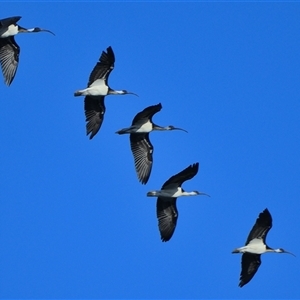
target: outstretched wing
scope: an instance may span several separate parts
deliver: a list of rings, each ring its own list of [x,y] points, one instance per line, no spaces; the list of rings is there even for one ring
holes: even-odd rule
[[[152,156],[153,152],[153,146],[150,141],[149,138],[149,133],[144,134],[144,133],[139,134],[133,133],[135,134],[130,134],[130,141],[131,149],[133,154],[135,167],[139,181],[143,184],[147,184],[151,172],[153,160]]]
[[[90,96],[86,96],[84,102],[84,107],[87,125],[86,123],[86,133],[88,136],[91,132],[91,134],[89,138],[91,139],[96,135],[100,128],[102,124],[104,117],[105,110],[104,100],[104,96],[100,96],[94,97]]]
[[[181,186],[184,181],[192,179],[198,172],[199,167],[199,163],[194,163],[196,164],[191,165],[182,171],[168,179],[163,185],[162,188],[163,189],[169,185],[177,185],[178,187]]]
[[[257,254],[245,253],[242,255],[242,259],[241,266],[242,268],[240,276],[240,281],[239,286],[242,287],[250,281],[253,277],[257,271],[261,263],[260,254]]]
[[[256,238],[261,238],[265,243],[267,232],[271,229],[272,225],[272,218],[270,213],[267,208],[264,211],[260,213],[258,218],[257,218],[256,222],[250,232],[247,239],[246,244],[246,245],[252,240]]]
[[[19,61],[20,48],[16,42],[13,36],[9,36],[11,37],[4,38],[0,38],[0,62],[2,70],[3,75],[5,79],[5,83],[9,86],[12,82],[15,76],[17,69]]]
[[[166,201],[166,198],[164,198],[158,197],[157,202],[157,212],[158,224],[162,242],[165,242],[170,240],[175,230],[177,222],[178,217],[178,213],[176,205],[176,198],[167,198],[171,200]]]
[[[13,17],[5,18],[0,20],[0,28],[7,27],[10,25],[15,24],[21,19],[21,16],[15,16]]]
[[[162,106],[160,102],[159,104],[151,106],[150,106],[146,108],[142,111],[137,114],[134,118],[132,122],[132,126],[133,125],[141,120],[145,120],[143,119],[149,120],[147,119],[151,120],[154,114],[158,112],[162,109]]]
[[[92,71],[89,78],[88,86],[90,86],[95,80],[100,79],[105,79],[105,83],[107,84],[107,82],[109,75],[113,69],[114,67],[115,58],[114,53],[111,47],[108,47],[106,52],[103,51],[99,59],[99,60]]]

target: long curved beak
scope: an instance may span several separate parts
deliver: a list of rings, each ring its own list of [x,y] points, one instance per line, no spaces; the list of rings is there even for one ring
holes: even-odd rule
[[[283,253],[286,253],[294,256],[295,257],[297,256],[292,253],[284,250]]]
[[[131,94],[136,96],[139,97],[138,95],[132,92],[127,92],[127,94]]]
[[[45,29],[40,29],[41,32],[46,32],[50,33],[55,36],[55,35],[52,31]]]
[[[202,192],[200,192],[199,195],[204,195],[210,197],[212,197],[210,195]]]
[[[19,26],[19,31],[24,32],[30,33],[45,32],[52,33],[50,34],[55,35],[52,31],[46,29],[38,28],[40,27],[35,27],[30,29],[26,29]]]
[[[171,130],[180,130],[185,132],[187,133],[189,132],[181,128],[177,128],[175,127]]]

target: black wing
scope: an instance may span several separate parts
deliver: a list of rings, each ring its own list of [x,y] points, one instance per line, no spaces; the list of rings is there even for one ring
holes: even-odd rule
[[[170,198],[170,201],[166,201],[158,196],[157,203],[157,212],[158,224],[162,242],[165,242],[170,240],[175,230],[177,222],[178,217],[178,213],[176,205],[176,198]]]
[[[0,38],[0,62],[2,70],[3,75],[5,79],[5,83],[9,86],[12,82],[15,76],[17,69],[19,60],[20,48],[16,42],[13,36],[9,36],[11,37],[4,38]]]
[[[239,286],[242,287],[250,281],[253,277],[257,271],[261,263],[260,254],[257,254],[245,253],[242,255],[242,259],[241,266],[242,268],[240,276],[240,281]]]
[[[168,179],[164,184],[162,187],[162,189],[172,184],[176,184],[178,187],[181,186],[184,181],[192,179],[198,172],[199,167],[199,163],[194,163],[196,164],[191,165],[182,171]]]
[[[149,119],[151,120],[154,114],[158,112],[162,109],[162,106],[160,102],[159,104],[151,106],[150,106],[146,108],[142,111],[137,114],[134,118],[132,122],[132,126],[133,125],[139,121],[144,119],[148,120]]]
[[[264,211],[260,213],[258,218],[257,219],[255,224],[251,230],[248,236],[246,243],[246,245],[252,240],[256,238],[262,238],[265,243],[266,236],[269,230],[271,229],[272,225],[272,218],[270,213],[267,208]]]
[[[84,102],[84,107],[87,125],[86,123],[86,132],[88,136],[91,132],[91,134],[89,138],[91,139],[96,135],[100,128],[102,124],[104,117],[105,109],[104,100],[104,96],[100,96],[94,97],[90,96],[86,96]]]
[[[6,18],[0,20],[0,28],[4,27],[8,27],[9,25],[16,24],[21,18],[21,16],[16,16],[12,17]]]
[[[113,70],[114,66],[115,58],[114,53],[111,47],[108,47],[106,52],[103,51],[98,62],[92,71],[89,78],[88,86],[90,86],[95,80],[105,78],[106,84],[110,73]]]
[[[135,167],[139,181],[143,184],[147,183],[151,173],[153,158],[152,159],[153,151],[153,146],[150,141],[149,138],[149,133],[143,134],[145,133],[138,134],[134,133],[136,134],[130,134],[130,141],[131,149],[133,154]]]

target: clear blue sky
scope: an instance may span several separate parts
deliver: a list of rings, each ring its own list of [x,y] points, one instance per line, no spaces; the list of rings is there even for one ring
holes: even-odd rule
[[[21,48],[19,68],[11,87],[0,84],[1,99],[0,120],[1,156],[0,225],[0,298],[212,298],[240,299],[259,298],[300,298],[300,243],[299,239],[300,183],[299,135],[300,129],[300,3],[229,3],[215,2],[113,3],[89,2],[41,3],[5,2],[2,6],[0,18],[21,15],[20,25],[27,28],[37,26],[54,31],[56,37],[46,33],[17,35],[16,40]],[[86,87],[90,73],[100,55],[108,46],[112,46],[116,57],[115,68],[108,79],[112,88],[133,91],[140,96],[110,96],[105,99],[107,109],[102,128],[93,140],[86,138],[83,97],[73,97],[74,90]],[[152,174],[146,187],[138,182],[127,135],[119,136],[114,132],[130,125],[135,114],[148,106],[162,103],[163,108],[153,119],[159,125],[172,125],[186,129],[188,134],[179,131],[151,133],[150,138],[155,148]],[[156,199],[145,197],[148,190],[159,189],[168,178],[195,162],[200,162],[200,170],[196,177],[184,184],[186,190],[197,190],[208,193],[211,197],[178,198],[179,219],[175,233],[169,242],[161,243],[156,218]],[[238,288],[241,256],[230,254],[233,249],[243,245],[259,213],[267,207],[273,216],[273,226],[266,240],[271,247],[281,247],[296,254],[297,258],[282,254],[266,254],[262,256],[262,265],[251,282],[242,288]]]

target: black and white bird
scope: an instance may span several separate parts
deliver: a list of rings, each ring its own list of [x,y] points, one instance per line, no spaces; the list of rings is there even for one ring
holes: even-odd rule
[[[15,42],[14,36],[19,33],[27,33],[44,32],[48,32],[54,35],[54,33],[48,30],[39,28],[40,27],[36,27],[29,29],[25,29],[16,23],[21,19],[21,16],[15,16],[7,18],[0,20],[0,62],[5,82],[8,86],[12,83],[16,73],[19,61],[20,49],[19,45]]]
[[[176,204],[177,197],[186,196],[192,196],[203,195],[210,196],[207,194],[202,192],[196,191],[187,192],[181,187],[184,182],[193,178],[198,172],[199,167],[199,163],[194,163],[196,164],[191,165],[182,171],[168,179],[163,185],[161,190],[148,191],[147,196],[150,197],[158,197],[157,202],[156,209],[158,221],[158,225],[162,241],[165,242],[170,240],[175,230],[177,222],[178,216],[178,212]]]
[[[247,239],[245,246],[238,248],[233,250],[232,253],[243,253],[241,265],[242,267],[240,278],[239,286],[242,287],[250,281],[253,277],[257,271],[261,263],[261,254],[270,252],[277,253],[287,253],[295,256],[295,255],[281,248],[275,249],[270,248],[266,243],[266,237],[269,231],[272,227],[272,218],[270,213],[267,208],[262,212],[260,213]]]
[[[172,125],[164,127],[159,126],[153,123],[152,120],[153,115],[158,112],[163,108],[160,102],[159,104],[147,107],[142,111],[137,114],[134,118],[132,122],[132,126],[120,130],[115,133],[122,134],[130,134],[130,143],[131,149],[133,154],[135,167],[139,181],[143,184],[147,183],[149,179],[152,167],[153,161],[153,146],[150,141],[149,136],[150,131],[160,131],[181,130],[187,132],[186,130],[172,126]]]
[[[86,118],[86,133],[91,136],[88,138],[92,139],[96,135],[100,128],[102,124],[104,117],[105,110],[104,97],[108,95],[119,95],[132,94],[138,96],[137,94],[123,90],[114,90],[109,87],[108,83],[108,79],[111,72],[114,69],[115,57],[114,53],[111,47],[108,47],[106,52],[103,51],[101,55],[99,60],[93,69],[90,75],[88,84],[87,88],[80,90],[75,91],[74,96],[85,96],[84,105],[85,114]]]

